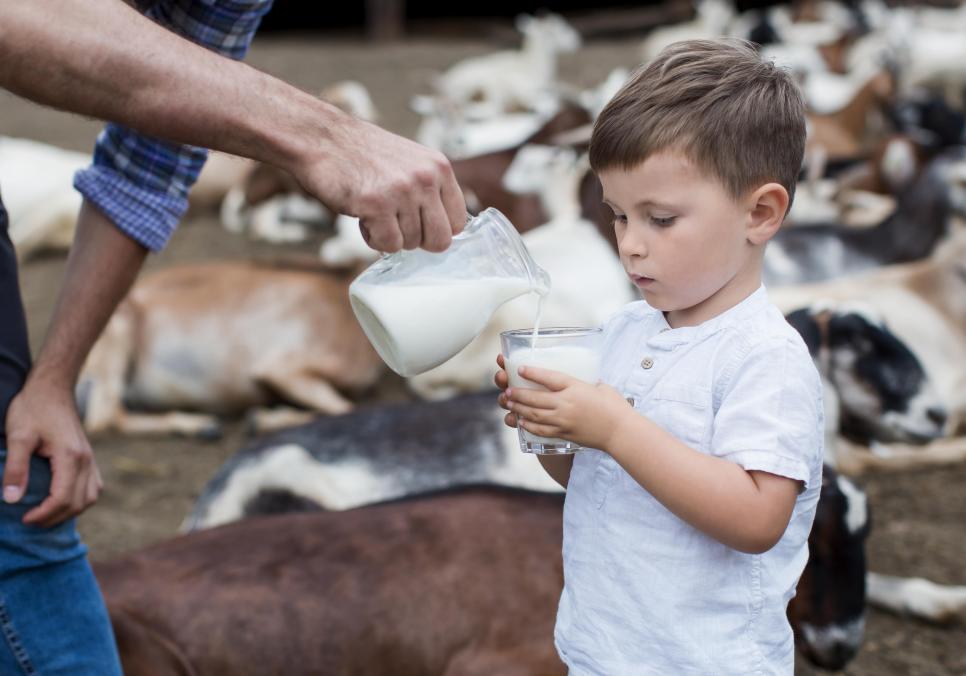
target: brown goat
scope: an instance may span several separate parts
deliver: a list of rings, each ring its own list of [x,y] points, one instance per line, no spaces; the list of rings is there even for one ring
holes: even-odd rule
[[[321,269],[317,261],[303,268],[257,263],[223,261],[185,265],[157,271],[140,279],[112,317],[88,358],[77,389],[85,426],[90,433],[110,429],[132,433],[178,433],[200,435],[217,433],[217,421],[211,414],[232,414],[282,401],[318,413],[344,413],[353,407],[345,392],[361,391],[373,385],[385,368],[352,315],[347,290],[353,276]],[[305,420],[305,416],[278,424]],[[143,412],[131,412],[129,404]]]
[[[332,513],[293,514],[247,521],[189,534],[95,567],[110,613],[127,676],[317,674],[491,676],[566,674],[552,644],[554,613],[561,589],[561,495],[482,489]]]
[[[111,615],[127,676],[319,674],[418,676],[547,676],[566,673],[552,642],[556,606],[562,589],[561,538],[563,495],[494,487],[467,487],[339,512],[292,513],[243,521],[182,536],[94,567]],[[859,648],[864,607],[864,526],[857,531],[846,515],[864,507],[864,498],[857,505],[828,468],[809,548],[813,553],[799,585],[804,592],[792,601],[788,614],[807,656],[830,668],[840,668]],[[840,632],[839,627],[859,627],[858,631]]]

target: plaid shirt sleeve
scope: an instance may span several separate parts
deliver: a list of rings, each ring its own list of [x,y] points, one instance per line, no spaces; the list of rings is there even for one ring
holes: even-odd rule
[[[130,237],[153,251],[163,249],[187,208],[189,190],[196,180],[207,157],[207,150],[200,147],[176,144],[143,135],[119,124],[109,123],[98,137],[91,166],[76,172],[73,186]],[[139,0],[138,4],[147,17],[188,39],[211,50],[236,60],[244,57],[260,21],[271,7],[273,0]]]

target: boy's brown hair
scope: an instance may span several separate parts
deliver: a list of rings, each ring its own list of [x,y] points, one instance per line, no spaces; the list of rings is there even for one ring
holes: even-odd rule
[[[703,171],[720,182],[735,200],[766,182],[778,182],[789,192],[789,209],[804,155],[805,135],[805,105],[800,91],[789,74],[761,58],[751,43],[735,39],[682,41],[668,46],[654,60],[637,71],[600,113],[593,130],[590,146],[590,164],[595,172],[616,168],[631,170],[652,155],[667,150],[678,150]]]

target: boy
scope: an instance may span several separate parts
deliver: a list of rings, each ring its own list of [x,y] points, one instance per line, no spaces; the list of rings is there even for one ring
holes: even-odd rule
[[[591,140],[590,159],[612,211],[622,265],[644,296],[606,322],[600,384],[587,384],[553,371],[525,367],[520,374],[549,390],[508,388],[499,401],[509,412],[506,422],[542,436],[567,438],[590,449],[571,456],[538,456],[550,475],[567,488],[564,516],[564,584],[555,631],[556,646],[571,674],[790,674],[793,669],[793,637],[785,612],[807,558],[807,541],[821,484],[822,411],[820,378],[800,337],[769,302],[761,282],[762,251],[788,212],[804,150],[805,124],[803,98],[788,75],[760,58],[748,43],[727,40],[676,42],[632,78],[599,115]],[[496,383],[506,388],[506,372],[500,371]]]

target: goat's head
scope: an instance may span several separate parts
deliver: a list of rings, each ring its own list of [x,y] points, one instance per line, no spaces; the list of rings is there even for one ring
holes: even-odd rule
[[[906,344],[894,335],[872,309],[858,306],[829,308],[820,305],[790,313],[787,318],[803,337],[822,374],[836,389],[840,402],[842,431],[858,441],[894,441],[923,442],[942,436],[946,422],[947,412],[920,362]]]
[[[798,584],[797,591],[788,608],[788,616],[795,632],[796,645],[803,656],[817,666],[832,670],[841,669],[857,652],[863,639],[865,620],[866,579],[865,543],[870,527],[869,513],[865,493],[851,482],[826,465],[816,515],[809,538],[809,559]]]
[[[547,13],[536,17],[524,14],[519,15],[516,19],[516,27],[525,36],[525,41],[533,43],[550,52],[574,52],[581,46],[581,38],[578,32],[559,15],[552,13]]]

